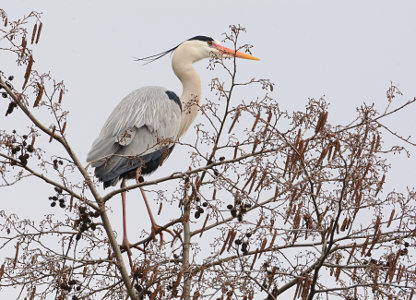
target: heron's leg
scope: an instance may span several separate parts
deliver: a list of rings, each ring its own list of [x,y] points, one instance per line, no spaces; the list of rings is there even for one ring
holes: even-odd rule
[[[130,244],[127,237],[126,215],[126,193],[124,190],[121,194],[122,200],[122,206],[123,224],[123,236],[122,247],[124,247],[128,252],[129,250]],[[122,188],[126,187],[125,180],[123,177],[121,184],[121,188]]]
[[[173,232],[166,228],[164,228],[156,224],[155,220],[151,211],[150,206],[147,200],[147,198],[144,191],[142,187],[139,187],[143,197],[149,216],[152,224],[151,235],[154,239],[157,233],[158,234],[160,235],[160,248],[162,247],[163,243],[163,231],[167,231],[169,233],[175,238],[176,236]]]
[[[132,262],[130,246],[131,246],[130,242],[128,240],[127,235],[126,216],[126,193],[124,190],[121,194],[122,200],[122,204],[123,224],[123,240],[121,246],[127,253],[129,259],[129,263],[132,270],[133,270],[133,262]],[[123,188],[126,186],[125,181],[123,177],[121,184],[121,188]]]

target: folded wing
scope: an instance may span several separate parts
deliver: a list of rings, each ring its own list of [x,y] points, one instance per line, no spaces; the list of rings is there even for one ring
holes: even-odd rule
[[[87,160],[95,168],[95,175],[104,183],[104,187],[117,184],[120,179],[140,167],[141,173],[146,174],[155,171],[172,150],[178,135],[181,118],[181,103],[176,94],[161,87],[145,87],[134,91],[128,95],[121,101],[110,115],[98,137],[94,142],[90,151],[87,156]]]

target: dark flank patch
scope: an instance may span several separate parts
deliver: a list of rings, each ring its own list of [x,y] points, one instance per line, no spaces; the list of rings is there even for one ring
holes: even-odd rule
[[[141,175],[149,174],[155,171],[171,153],[174,147],[175,146],[169,147],[171,148],[164,147],[161,149],[145,155],[135,158],[131,159],[125,158],[120,162],[116,168],[112,169],[105,165],[105,164],[95,169],[95,174],[99,180],[103,182],[104,188],[116,184],[119,180],[123,178],[130,179],[135,178],[137,168],[141,168]]]
[[[211,37],[203,36],[196,36],[194,37],[189,39],[189,41],[192,40],[196,40],[208,42],[211,41],[211,42],[214,41]]]
[[[182,104],[179,97],[172,91],[168,90],[165,93],[168,95],[169,99],[173,100],[180,108],[182,113]]]

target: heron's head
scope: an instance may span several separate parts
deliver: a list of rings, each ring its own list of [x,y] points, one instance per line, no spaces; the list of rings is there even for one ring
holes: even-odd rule
[[[249,54],[233,50],[225,47],[219,42],[210,37],[204,36],[196,36],[179,45],[175,51],[175,53],[180,53],[181,55],[189,57],[193,63],[205,58],[209,58],[213,56],[220,57],[236,57],[253,60],[259,60],[259,59]]]
[[[225,47],[219,42],[210,37],[204,36],[196,36],[189,39],[175,47],[169,50],[148,57],[137,59],[139,61],[144,61],[148,63],[152,62],[170,53],[175,52],[173,60],[175,60],[182,63],[186,61],[193,63],[205,58],[209,58],[213,56],[220,57],[236,57],[253,60],[259,60],[259,59],[249,54],[233,50]]]

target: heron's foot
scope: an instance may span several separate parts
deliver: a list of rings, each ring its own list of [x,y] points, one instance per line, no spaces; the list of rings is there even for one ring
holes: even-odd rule
[[[170,229],[162,227],[154,223],[152,223],[151,234],[152,240],[156,240],[156,235],[160,235],[159,249],[160,248],[161,250],[164,241],[163,236],[163,231],[165,231],[169,233],[174,239],[176,236]]]
[[[122,251],[122,252],[126,251],[129,256],[132,254],[131,251],[131,246],[132,246],[128,240],[127,237],[124,237],[121,245],[120,248]]]
[[[129,242],[126,236],[124,236],[123,239],[122,243],[120,247],[121,251],[124,252],[124,250],[127,254],[129,262],[130,267],[132,271],[134,270],[132,258],[131,246],[132,246]]]

